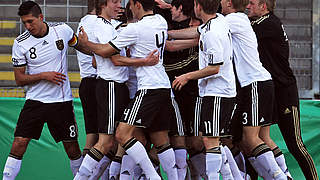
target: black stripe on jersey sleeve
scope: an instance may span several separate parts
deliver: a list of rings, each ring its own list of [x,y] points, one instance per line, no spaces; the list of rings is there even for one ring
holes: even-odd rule
[[[109,45],[119,52],[122,51],[117,47],[110,41],[109,42],[108,41]]]
[[[23,67],[27,65],[27,63],[19,65],[13,65],[13,67]]]
[[[200,25],[197,29],[198,34],[201,35],[201,34],[199,30]]]
[[[220,63],[210,63],[207,65],[212,66],[223,65],[223,62],[218,62]]]

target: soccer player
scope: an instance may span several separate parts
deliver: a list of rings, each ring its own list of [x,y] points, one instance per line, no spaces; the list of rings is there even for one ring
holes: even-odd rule
[[[272,117],[274,98],[274,88],[270,73],[263,67],[259,59],[259,54],[257,48],[258,45],[255,34],[252,28],[248,17],[244,12],[250,0],[221,0],[222,12],[225,15],[231,31],[231,35],[233,42],[234,61],[237,77],[241,87],[238,91],[238,98],[237,107],[241,117],[237,120],[243,124],[241,146],[246,155],[251,157],[249,159],[254,168],[258,171],[259,175],[264,177],[268,176],[277,179],[287,179],[286,175],[282,172],[275,159],[268,143],[267,145],[260,137],[262,133],[269,135],[270,125],[272,122]],[[269,173],[263,174],[261,168],[264,168],[264,171]],[[272,141],[272,144],[275,144],[269,136],[269,142]],[[241,134],[234,136],[241,136]],[[269,106],[264,105],[269,104]]]
[[[94,56],[88,55],[77,51],[77,57],[80,71],[81,81],[79,89],[79,94],[83,110],[85,124],[86,136],[86,143],[82,153],[84,157],[97,141],[98,139],[98,133],[97,110],[97,104],[95,92],[96,91],[97,73],[96,67],[92,64]],[[88,12],[80,21],[77,32],[77,36],[79,34],[79,30],[82,26],[86,28],[88,32],[89,39],[92,39],[94,35],[94,27],[97,16],[95,10],[95,6],[94,1],[88,0]]]
[[[199,132],[194,127],[194,121],[196,116],[196,104],[198,96],[198,84],[197,80],[191,81],[179,91],[172,90],[180,110],[182,120],[186,131],[185,135],[190,161],[197,170],[198,171],[192,171],[192,175],[196,174],[200,175],[201,174],[205,177],[205,164],[202,160],[204,155],[203,150],[204,147],[200,136],[195,132]],[[171,83],[175,80],[175,77],[191,71],[197,70],[199,69],[198,56],[198,38],[185,40],[167,40],[164,55],[164,64]],[[191,21],[192,17],[194,13],[193,8],[194,6],[193,1],[177,0],[173,0],[171,3],[172,6],[171,11],[171,29],[181,29],[196,25],[200,25],[199,21]],[[178,177],[182,179],[186,176],[186,172],[187,168],[186,159],[185,141],[183,136],[175,136],[171,138],[171,142],[175,148],[176,159],[178,171]],[[196,22],[196,24],[192,23]]]
[[[247,7],[249,12],[248,15],[253,21],[251,22],[253,29],[256,34],[258,42],[258,50],[260,55],[260,59],[263,65],[271,74],[274,84],[275,98],[276,100],[274,104],[275,108],[275,112],[274,121],[276,121],[279,127],[290,153],[294,156],[303,172],[306,179],[314,180],[319,178],[314,163],[303,142],[301,136],[300,121],[299,102],[298,91],[295,77],[289,65],[289,42],[282,23],[273,13],[275,6],[275,0],[251,0]],[[277,162],[284,158],[282,152],[276,146],[271,147],[275,155]],[[286,168],[280,166],[283,170]]]
[[[135,139],[132,134],[134,129],[134,125],[144,126],[148,132],[152,142],[156,147],[160,162],[169,179],[177,179],[177,170],[175,166],[175,159],[173,150],[170,146],[168,136],[168,131],[171,126],[171,122],[174,116],[173,108],[171,103],[170,90],[170,82],[162,65],[163,50],[165,46],[165,42],[167,38],[167,22],[159,15],[154,15],[153,10],[154,0],[130,0],[130,8],[133,14],[134,18],[140,19],[138,22],[130,24],[122,30],[118,37],[106,44],[97,44],[87,41],[85,33],[79,36],[83,43],[83,45],[88,47],[91,51],[104,57],[109,57],[122,48],[130,46],[130,54],[132,58],[146,57],[148,52],[157,49],[160,54],[160,58],[159,63],[153,66],[143,66],[135,68],[138,82],[138,91],[133,101],[131,101],[124,114],[117,128],[116,137],[118,141],[124,148],[127,154],[131,156],[142,168],[147,178],[154,179],[161,179],[153,167],[142,144]],[[115,63],[122,64],[122,61],[118,59]],[[131,65],[129,60],[125,65]]]
[[[230,120],[235,100],[236,93],[235,80],[232,63],[232,42],[229,27],[223,15],[216,13],[220,2],[219,0],[195,0],[195,6],[194,8],[196,16],[202,20],[205,23],[197,28],[200,35],[199,46],[199,68],[200,70],[187,73],[177,77],[172,86],[179,91],[188,81],[198,79],[199,91],[199,95],[202,97],[200,129],[202,132],[203,140],[206,150],[206,168],[208,179],[218,179],[222,161],[221,150],[219,146],[219,138],[224,135],[225,126]],[[188,35],[198,36],[194,28],[188,29],[194,31]]]
[[[43,14],[38,4],[32,1],[26,1],[20,5],[18,13],[26,29],[26,31],[15,39],[12,51],[12,58],[14,69],[15,79],[18,86],[28,86],[26,94],[26,101],[20,114],[14,134],[14,139],[10,153],[4,168],[3,175],[3,180],[13,180],[19,172],[23,156],[31,139],[39,139],[43,128],[44,123],[47,123],[50,133],[56,142],[62,141],[66,152],[70,161],[72,172],[75,173],[79,167],[82,159],[81,153],[77,139],[78,134],[77,127],[73,110],[72,97],[67,71],[67,51],[68,45],[73,46],[77,43],[77,39],[70,27],[65,24],[61,24],[49,25],[43,21]]]

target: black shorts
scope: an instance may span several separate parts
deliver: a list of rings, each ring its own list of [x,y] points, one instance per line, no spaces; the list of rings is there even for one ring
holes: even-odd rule
[[[85,124],[85,126],[86,134],[93,133],[98,133],[98,128],[97,109],[96,91],[96,87],[97,79],[93,77],[87,77],[82,79],[80,85],[79,90],[79,94],[82,106]]]
[[[129,102],[129,92],[128,88],[125,83],[118,83],[113,81],[109,81],[98,78],[96,88],[97,107],[98,125],[99,129],[98,130],[99,133],[114,134],[116,126],[116,124],[120,119],[125,109]]]
[[[247,86],[243,87],[239,90],[239,102],[237,106],[241,115],[240,120],[243,126],[254,126],[252,127],[271,125],[272,123],[274,96],[274,86],[272,80],[262,81],[254,82]]]
[[[293,84],[286,87],[275,87],[275,97],[276,101],[274,101],[274,108],[273,119],[273,123],[276,123],[281,119],[291,112],[292,112],[292,106],[296,107],[299,113],[299,100],[298,89],[296,84]]]
[[[195,130],[194,125],[195,119],[197,115],[196,112],[196,108],[197,98],[201,98],[200,97],[192,95],[192,94],[186,91],[175,91],[175,99],[179,107],[180,112],[182,120],[185,130],[185,134],[188,136],[194,136],[195,134]]]
[[[47,123],[49,131],[56,142],[65,141],[76,141],[78,136],[78,130],[74,114],[72,101],[52,103],[43,103],[39,101],[30,100],[26,100],[23,108],[20,113],[14,135],[16,137],[22,137],[35,139],[39,139],[45,122]]]
[[[204,96],[202,102],[201,113],[200,130],[203,134],[201,135],[205,136],[214,137],[220,137],[227,136],[231,135],[227,131],[228,124],[230,124],[231,118],[235,103],[235,98],[229,98],[214,96]]]
[[[171,130],[174,125],[175,121],[175,116],[174,109],[172,105],[171,97],[171,93],[170,89],[142,89],[137,92],[134,99],[131,101],[122,116],[121,121],[131,125],[147,128],[146,130],[149,132],[153,132],[167,130]]]

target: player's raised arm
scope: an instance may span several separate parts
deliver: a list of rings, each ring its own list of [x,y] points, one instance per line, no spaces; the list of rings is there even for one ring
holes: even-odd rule
[[[168,31],[168,37],[172,39],[187,39],[198,38],[199,36],[199,32],[197,30],[198,26],[194,26],[196,27],[192,27],[178,30],[172,30]]]
[[[197,38],[193,38],[195,39],[189,39],[181,40],[183,39],[175,40],[171,40],[173,41],[168,40],[166,41],[165,50],[167,51],[174,52],[172,51],[177,51],[193,47],[198,45],[199,39]]]
[[[111,60],[114,65],[117,66],[152,66],[158,64],[159,60],[159,54],[157,50],[153,50],[148,56],[144,58],[129,58],[131,57],[120,56],[120,54],[115,55],[111,56]]]
[[[85,48],[89,51],[100,56],[105,58],[110,57],[116,53],[117,53],[117,50],[111,46],[110,45],[109,43],[105,44],[102,44],[94,43],[88,40],[88,37],[82,26],[80,29],[80,30],[78,38],[78,45],[77,45],[80,49],[84,49]]]

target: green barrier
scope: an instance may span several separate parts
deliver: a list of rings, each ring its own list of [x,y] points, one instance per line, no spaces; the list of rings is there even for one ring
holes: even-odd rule
[[[69,161],[64,151],[62,143],[56,144],[50,134],[47,127],[45,126],[39,141],[32,140],[29,145],[27,151],[24,156],[20,172],[16,179],[17,180],[68,180],[72,179],[72,174],[69,165]],[[301,100],[301,120],[302,138],[317,167],[317,171],[320,172],[320,154],[318,153],[320,149],[320,101]],[[13,133],[20,111],[23,106],[25,100],[22,98],[0,98],[0,147],[1,151],[0,156],[0,171],[2,172],[5,163],[10,150],[13,139]],[[297,163],[290,153],[288,153],[280,132],[277,126],[272,126],[271,131],[272,137],[285,155],[288,167],[294,179],[299,180],[305,179]],[[74,99],[74,110],[78,124],[80,148],[83,148],[85,143],[85,134],[83,117],[81,104],[79,98]]]

